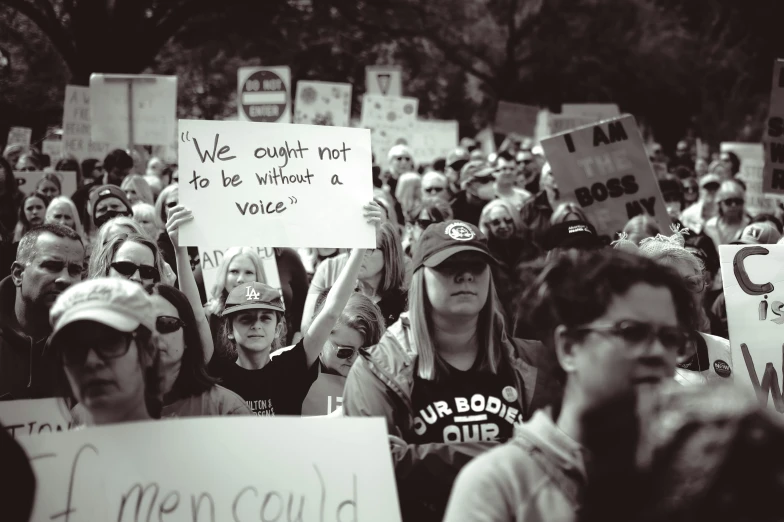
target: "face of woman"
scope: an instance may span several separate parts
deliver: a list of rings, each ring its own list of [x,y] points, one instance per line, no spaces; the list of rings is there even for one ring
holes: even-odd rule
[[[323,347],[321,359],[325,366],[331,370],[336,372],[345,377],[347,376],[353,364],[357,357],[358,350],[363,346],[363,338],[361,334],[352,328],[344,325],[340,325],[331,332],[330,337]]]
[[[110,267],[108,276],[113,277],[125,278],[143,285],[151,284],[155,282],[154,278],[142,278],[139,267],[155,268],[155,259],[154,254],[151,249],[144,245],[131,241],[125,241],[119,248],[112,263],[129,263],[135,265],[137,268],[130,276],[124,275],[118,271],[114,267]]]
[[[68,330],[60,333],[64,338],[60,344],[66,350],[78,348],[87,348],[86,358],[82,361],[64,359],[64,369],[72,391],[77,400],[81,403],[95,416],[95,412],[109,412],[116,416],[134,409],[144,402],[144,372],[140,363],[137,345],[131,334],[123,333],[101,324],[90,322],[71,325]]]
[[[358,278],[361,280],[368,280],[382,273],[384,266],[384,254],[382,248],[378,248],[371,250],[367,250],[361,265]]]
[[[490,271],[486,259],[480,254],[472,252],[461,252],[449,258],[435,268],[424,268],[425,285],[428,297],[434,312],[443,315],[472,317],[478,315],[487,302],[490,282]]]
[[[75,230],[75,221],[70,208],[66,203],[57,203],[49,209],[49,213],[50,217],[47,219],[51,222],[56,223]]]
[[[490,233],[499,239],[503,240],[508,239],[514,234],[515,230],[514,222],[508,211],[504,207],[495,206],[489,211],[487,223]]]
[[[739,189],[733,189],[731,190],[720,190],[717,198],[724,217],[731,219],[740,219],[744,212],[745,194]]]
[[[131,186],[129,186],[125,191],[126,196],[132,205],[140,201],[140,199],[137,193],[136,189]]]
[[[32,227],[43,224],[45,216],[45,212],[46,208],[44,202],[40,199],[36,197],[32,197],[25,200],[24,209],[25,217]]]
[[[253,309],[235,313],[231,317],[232,324],[231,330],[235,341],[238,347],[253,352],[261,352],[269,350],[277,334],[277,319],[274,311]]]
[[[178,205],[179,201],[179,194],[178,190],[173,190],[168,196],[165,202],[166,212],[167,218],[174,207]]]
[[[49,180],[44,179],[39,185],[37,190],[49,198],[50,200],[60,195],[60,191],[55,183]]]
[[[229,264],[227,271],[226,283],[225,288],[227,292],[230,292],[239,285],[257,281],[257,277],[256,270],[253,263],[247,255],[241,254],[234,257]]]
[[[154,240],[158,237],[158,231],[157,226],[153,220],[147,216],[135,216],[134,218],[142,227],[148,237]]]
[[[181,362],[185,349],[184,332],[183,328],[181,328],[169,333],[163,333],[159,331],[160,349],[160,356],[161,364],[165,367],[169,367],[177,364]],[[156,317],[169,317],[180,318],[177,308],[165,298],[159,295],[152,295],[150,298],[152,302],[154,312]]]
[[[16,171],[29,171],[33,172],[38,170],[38,168],[30,157],[26,155],[22,155],[18,160],[16,164]]]

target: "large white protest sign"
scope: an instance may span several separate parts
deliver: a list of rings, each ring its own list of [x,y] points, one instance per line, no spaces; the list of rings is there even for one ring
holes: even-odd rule
[[[732,152],[737,155],[741,163],[738,177],[746,184],[746,209],[751,215],[756,215],[762,212],[773,212],[776,205],[776,200],[783,197],[770,194],[764,194],[763,189],[764,153],[764,145],[757,143],[722,142],[720,146],[721,152]]]
[[[134,75],[92,74],[90,78],[90,98],[91,136],[93,140],[111,143],[121,143],[127,145],[169,145],[176,132],[177,76]]]
[[[63,142],[58,139],[47,139],[42,142],[42,154],[49,156],[50,160],[53,165],[62,158]]]
[[[107,142],[92,142],[91,133],[90,102],[90,89],[86,87],[67,85],[66,87],[63,114],[63,154],[75,156],[80,162],[92,158],[103,160],[113,147]],[[126,143],[114,143],[115,146],[125,147]]]
[[[0,423],[6,431],[15,438],[34,436],[41,434],[67,431],[73,427],[73,420],[66,404],[62,399],[49,398],[47,399],[39,399],[0,401]]]
[[[199,248],[200,260],[205,288],[208,295],[211,294],[217,276],[218,268],[223,260],[226,248],[221,249],[200,245]],[[263,277],[263,281],[274,288],[281,289],[281,284],[274,249],[262,247],[251,247],[256,250],[262,261]]]
[[[616,233],[621,231],[630,218],[643,213],[654,217],[662,230],[668,230],[671,224],[656,178],[649,162],[642,138],[632,116],[627,115],[616,119],[580,128],[573,131],[546,139],[541,143],[563,198],[579,204],[599,233],[614,239]]]
[[[575,116],[589,118],[598,121],[617,117],[621,115],[617,104],[562,104],[562,109],[561,114],[565,116]]]
[[[371,129],[372,149],[378,164],[385,164],[388,153],[392,146],[399,144],[411,145],[417,120],[418,106],[418,99],[410,97],[397,97],[366,94],[362,101],[361,125],[366,128]],[[414,160],[421,163],[421,160],[415,156]]]
[[[36,476],[37,490],[31,521],[40,522],[62,518],[71,522],[106,521],[121,522],[163,520],[174,522],[287,520],[335,522],[362,521],[397,522],[401,519],[385,421],[377,418],[345,418],[332,422],[301,418],[213,417],[130,423],[21,439]]]
[[[530,137],[534,137],[540,109],[538,107],[503,101],[499,101],[496,112],[495,121],[493,128],[495,132],[503,134],[509,134],[514,133],[523,136]]]
[[[413,156],[418,163],[430,163],[439,158],[445,159],[449,153],[458,146],[459,132],[458,122],[453,120],[449,121],[429,120],[417,120],[413,125],[413,131],[410,144]]]
[[[768,118],[766,129],[763,135],[763,142],[766,150],[763,180],[763,193],[784,194],[784,60],[778,58],[774,65],[774,69]]]
[[[366,66],[366,94],[377,94],[397,97],[402,96],[402,72],[400,66]]]
[[[350,121],[352,86],[346,83],[307,81],[299,80],[297,84],[295,108],[294,123],[328,126],[348,127]]]
[[[46,174],[54,174],[61,181],[62,195],[70,197],[77,189],[77,173],[70,171],[56,171],[52,172],[38,171],[19,171],[14,173],[19,188],[24,194],[28,195],[35,191],[37,185]]]
[[[778,372],[783,370],[784,316],[784,245],[723,245],[719,247],[721,270],[728,321],[732,359],[736,382],[748,394],[756,394],[761,404],[774,409],[780,413],[784,413],[784,400],[781,393],[781,381]]]
[[[305,125],[189,120],[179,120],[180,202],[193,210],[195,220],[182,227],[180,241],[185,246],[211,245],[218,248],[236,245],[278,247],[375,248],[375,230],[362,216],[362,207],[373,198],[370,133],[364,129],[340,128]]]
[[[292,95],[291,88],[291,72],[289,67],[285,66],[278,67],[242,67],[238,69],[238,98],[237,103],[239,120],[276,123],[290,123]]]
[[[7,146],[16,145],[20,145],[26,147],[30,146],[32,135],[32,129],[25,127],[11,127],[8,134],[7,141]]]

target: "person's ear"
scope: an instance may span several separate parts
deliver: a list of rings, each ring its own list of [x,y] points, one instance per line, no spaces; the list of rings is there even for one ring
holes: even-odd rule
[[[11,275],[14,286],[21,287],[25,265],[17,261],[12,264],[11,271]]]
[[[560,324],[555,330],[553,336],[556,355],[558,362],[561,367],[567,374],[572,373],[576,370],[576,347],[577,343],[574,338],[569,332],[566,326]]]

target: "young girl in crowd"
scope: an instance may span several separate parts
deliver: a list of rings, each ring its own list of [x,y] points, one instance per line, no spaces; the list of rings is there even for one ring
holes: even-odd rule
[[[47,208],[45,216],[45,223],[53,222],[70,228],[76,232],[80,237],[84,238],[84,230],[77,210],[75,205],[71,199],[65,196],[58,196],[53,199]]]
[[[153,304],[142,287],[123,279],[99,278],[78,283],[60,294],[52,308],[50,316],[53,329],[49,344],[59,358],[70,392],[65,397],[79,402],[72,412],[77,423],[101,425],[123,422],[147,420],[160,417],[162,404],[158,342]]]
[[[592,440],[586,434],[584,421],[596,408],[611,405],[638,390],[642,393],[651,392],[644,387],[672,379],[678,354],[685,346],[694,317],[693,301],[680,278],[650,260],[631,254],[606,249],[592,252],[565,252],[544,265],[536,280],[523,297],[529,304],[523,320],[531,326],[549,350],[557,356],[558,370],[565,382],[562,398],[517,427],[512,441],[476,458],[463,469],[455,484],[445,518],[446,522],[466,521],[507,522],[527,520],[575,521],[589,476],[586,470],[586,461],[591,461]],[[617,435],[607,427],[601,442]]]
[[[122,183],[121,188],[125,193],[129,201],[132,205],[139,203],[154,204],[154,200],[152,191],[149,185],[142,176],[135,174],[131,174],[124,179]]]
[[[145,203],[136,203],[132,208],[133,214],[133,218],[142,228],[145,234],[153,240],[157,240],[161,231],[156,224],[155,213],[155,209],[153,205]]]
[[[409,296],[410,311],[388,329],[377,346],[361,355],[348,377],[344,393],[343,410],[346,416],[383,416],[387,421],[395,464],[402,512],[404,520],[440,520],[454,479],[460,468],[476,455],[512,437],[513,423],[530,417],[534,410],[546,404],[559,390],[550,372],[556,362],[545,353],[539,342],[508,339],[489,264],[494,262],[484,237],[476,227],[459,220],[429,225],[416,245],[413,276]],[[471,415],[485,420],[470,421]]]
[[[14,242],[18,242],[28,231],[34,227],[44,223],[48,199],[42,194],[34,192],[22,200],[22,204],[19,208],[19,215],[17,224],[14,230]]]
[[[36,185],[35,191],[42,194],[50,201],[57,197],[62,195],[61,181],[59,177],[52,173],[46,173]]]
[[[156,244],[143,235],[121,233],[111,238],[102,246],[96,245],[96,250],[89,261],[88,278],[111,277],[124,278],[145,285],[161,282],[161,275],[164,271],[163,262]]]
[[[233,289],[226,300],[222,315],[221,338],[225,351],[238,353],[236,362],[223,358],[213,358],[210,368],[226,387],[239,394],[257,415],[300,415],[303,401],[317,374],[311,370],[352,292],[354,280],[366,255],[365,249],[356,249],[350,254],[343,272],[339,275],[323,309],[309,328],[303,331],[303,337],[293,348],[283,351],[271,359],[269,355],[279,347],[285,325],[283,321],[284,305],[279,291],[265,284],[257,282],[245,283]],[[376,204],[364,206],[364,216],[369,223],[378,224],[381,220],[381,212]]]
[[[403,255],[401,241],[393,224],[387,221],[380,226],[377,242],[377,248],[369,251],[362,264],[362,268],[359,273],[359,289],[379,306],[385,318],[386,327],[395,322],[406,307],[406,260]],[[322,262],[315,274],[306,298],[303,314],[302,332],[306,331],[312,317],[318,295],[327,288],[333,286],[349,256],[345,254]]]

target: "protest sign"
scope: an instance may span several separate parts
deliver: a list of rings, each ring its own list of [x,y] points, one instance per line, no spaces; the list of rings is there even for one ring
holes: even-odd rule
[[[199,245],[200,261],[205,289],[208,295],[210,295],[216,280],[218,268],[223,260],[224,255],[228,248],[221,249]],[[262,267],[264,272],[263,279],[258,279],[269,285],[280,290],[281,286],[274,249],[262,247],[253,247],[262,259]]]
[[[324,416],[335,412],[342,404],[343,399],[342,397],[345,384],[346,378],[339,375],[328,374],[321,372],[316,380],[312,385],[302,405],[302,416]]]
[[[86,87],[66,85],[63,118],[63,154],[75,156],[80,162],[90,158],[95,158],[102,161],[110,151],[118,146],[125,148],[125,143],[115,143],[113,147],[109,142],[93,142],[91,136],[90,99],[90,89]]]
[[[784,60],[778,58],[774,65],[774,69],[768,118],[766,129],[763,135],[763,142],[766,151],[763,178],[763,193],[784,194]]]
[[[8,134],[6,146],[16,145],[20,145],[25,147],[29,147],[31,143],[32,133],[32,129],[24,127],[11,127]]]
[[[418,110],[418,99],[410,97],[396,97],[365,94],[362,101],[361,126],[372,130],[372,149],[378,164],[385,164],[389,150],[396,144],[402,144],[411,145],[414,133]],[[419,158],[414,156],[415,161],[420,162]]]
[[[617,104],[562,104],[562,109],[561,114],[564,116],[572,116],[583,117],[593,119],[594,122],[617,117],[621,115]]]
[[[73,427],[73,420],[66,404],[62,399],[50,398],[46,399],[39,399],[0,401],[0,423],[6,431],[15,438],[34,436],[46,433],[61,432],[69,430]]]
[[[513,133],[527,137],[534,137],[539,111],[538,107],[531,106],[503,101],[500,101],[497,107],[494,126],[494,131],[503,134],[509,134]]]
[[[763,144],[751,143],[722,142],[720,146],[721,152],[734,152],[741,161],[740,171],[737,177],[746,184],[746,211],[753,216],[761,213],[774,211],[776,204],[776,200],[781,200],[783,196],[778,196],[763,193],[764,149]]]
[[[597,120],[591,117],[563,115],[550,113],[548,118],[549,134],[553,135],[572,130],[596,122]]]
[[[277,247],[375,248],[375,229],[362,218],[362,207],[372,199],[372,171],[369,133],[366,129],[328,128],[320,126],[243,122],[179,120],[180,202],[192,209],[195,219],[181,228],[180,241],[183,246],[198,246],[205,243],[219,248],[234,245]]]
[[[36,475],[37,489],[31,521],[49,521],[64,517],[71,522],[92,521],[142,522],[147,520],[188,521],[233,521],[286,520],[337,522],[371,520],[385,522],[397,522],[401,519],[385,421],[378,418],[345,418],[333,423],[292,417],[238,417],[194,418],[128,423],[20,439]]]
[[[237,101],[239,120],[278,123],[291,123],[291,75],[290,68],[285,66],[277,67],[242,67],[238,69],[238,101]]]
[[[784,400],[781,393],[781,381],[778,372],[783,369],[784,359],[782,345],[784,338],[782,327],[784,320],[784,245],[720,245],[721,270],[729,329],[731,353],[736,383],[748,394],[757,396],[762,406],[766,406],[784,414]]]
[[[47,173],[56,175],[61,182],[62,194],[70,197],[77,189],[77,173],[72,171],[56,171],[52,172],[38,171],[18,171],[14,173],[19,188],[24,194],[28,195],[35,191],[36,186]]]
[[[42,141],[42,154],[49,156],[51,164],[53,165],[62,158],[63,143],[61,140],[50,139]]]
[[[297,81],[294,123],[329,126],[348,127],[350,119],[352,86],[346,83],[341,83],[310,81]]]
[[[92,74],[90,78],[90,96],[91,136],[92,140],[124,145],[128,147],[135,145],[169,145],[176,132],[177,76],[136,75]]]
[[[639,131],[632,116],[627,115],[613,120],[587,126],[543,140],[541,144],[560,190],[563,200],[573,201],[582,207],[599,234],[614,239],[616,233],[621,231],[630,218],[640,214],[648,214],[657,221],[661,230],[668,230],[671,224],[656,178],[653,172]]]
[[[402,72],[400,67],[392,65],[390,66],[366,66],[366,94],[377,94],[396,97],[402,96]]]
[[[457,147],[459,138],[458,121],[417,120],[413,125],[410,144],[413,156],[418,163],[430,163],[439,158],[445,159],[449,153]]]

